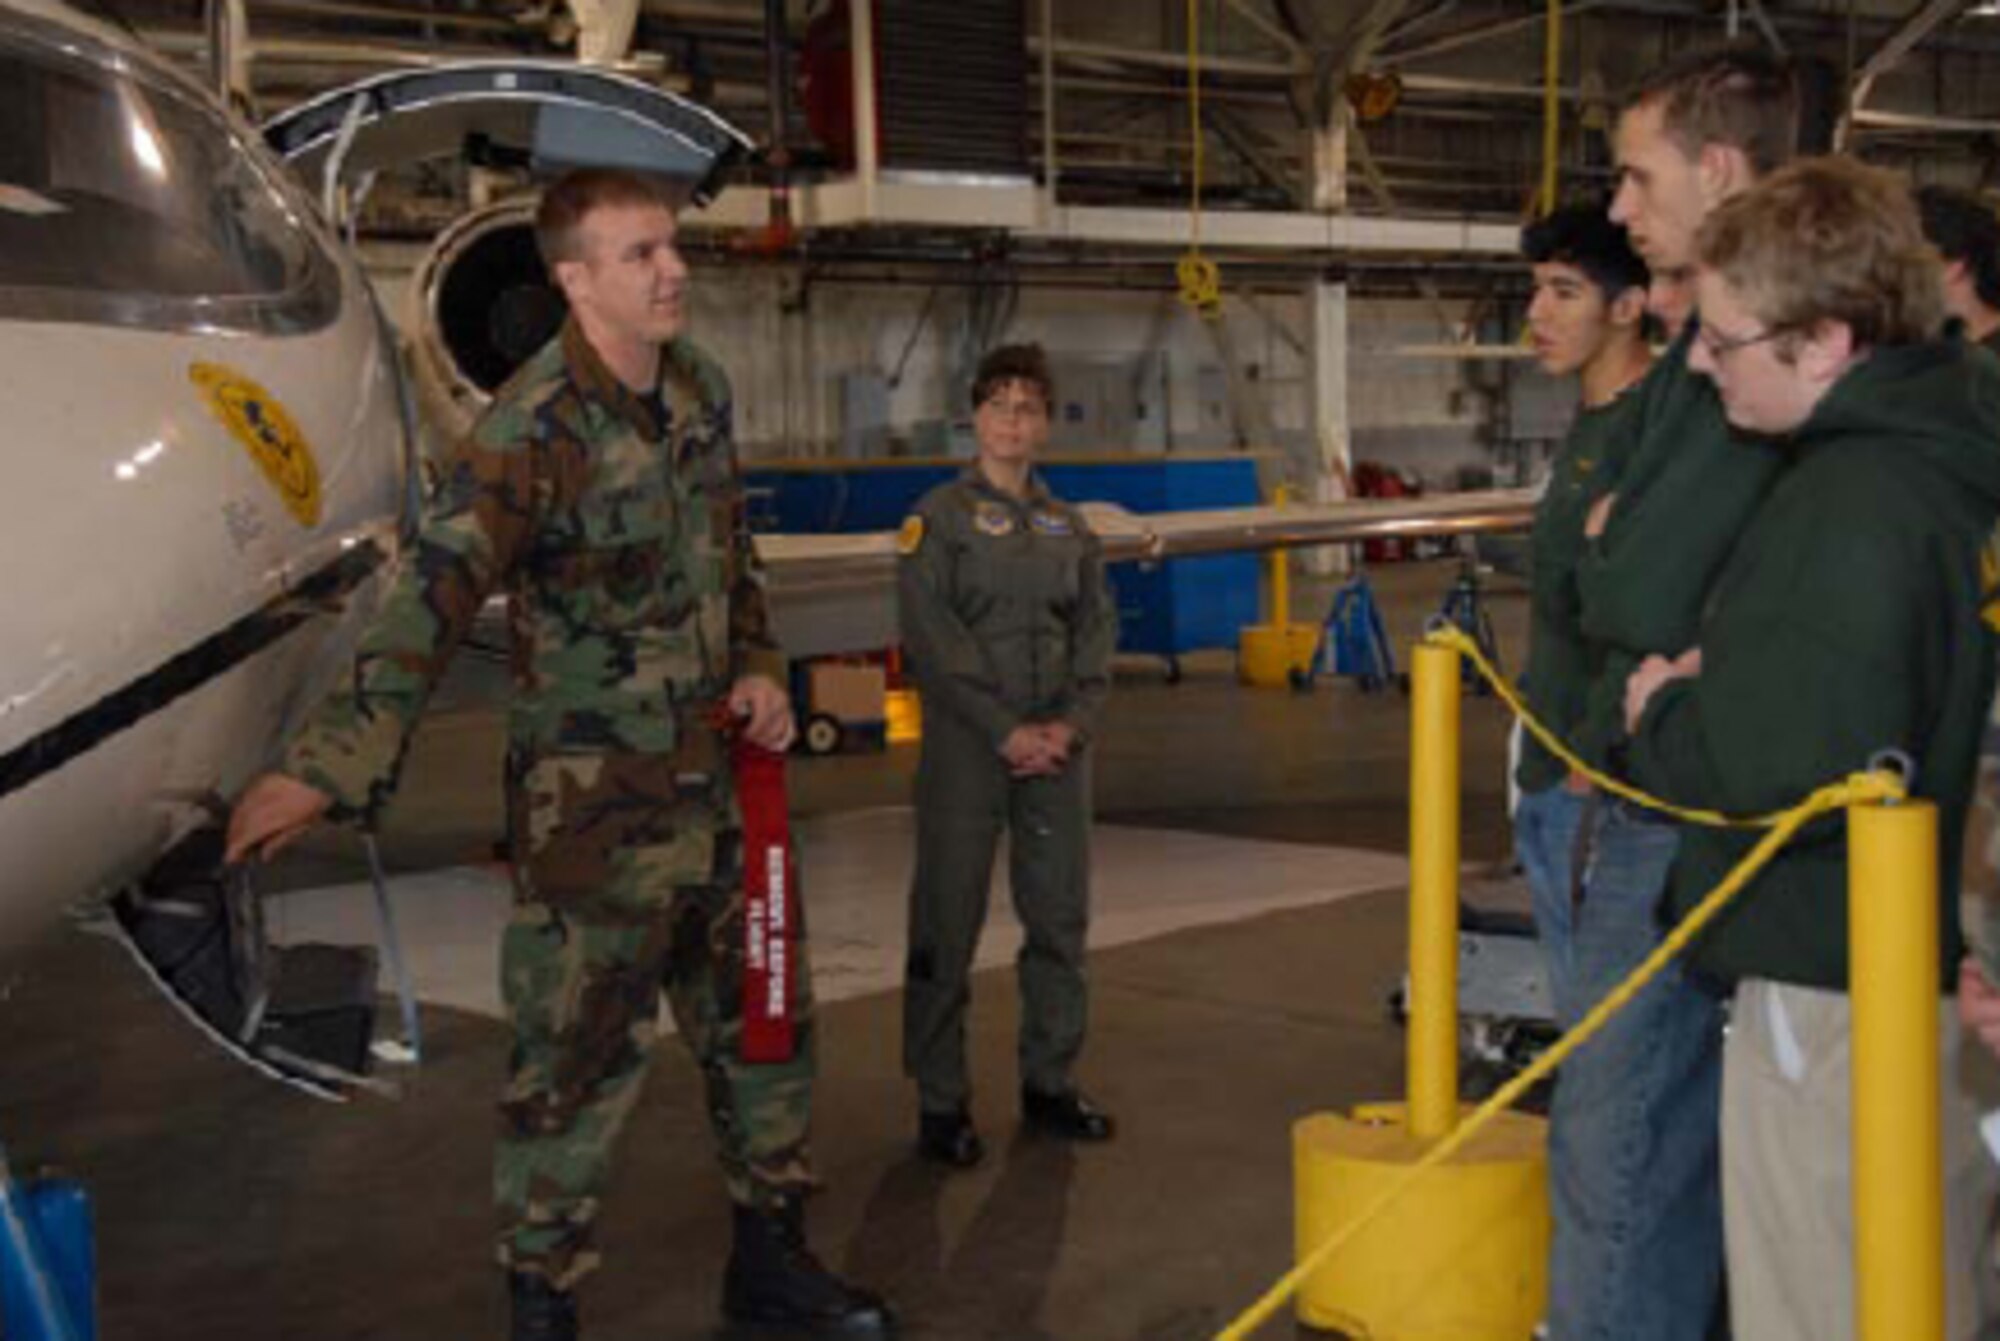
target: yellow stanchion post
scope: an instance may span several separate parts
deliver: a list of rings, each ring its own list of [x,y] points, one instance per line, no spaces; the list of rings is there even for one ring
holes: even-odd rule
[[[1268,607],[1265,623],[1243,627],[1239,632],[1239,668],[1242,679],[1248,684],[1265,687],[1285,687],[1295,674],[1303,674],[1310,668],[1321,634],[1320,625],[1291,622],[1289,615],[1289,551],[1279,547],[1268,554],[1266,561]],[[1271,503],[1279,507],[1290,501],[1290,489],[1282,484],[1274,490]]]
[[[1411,890],[1409,936],[1410,971],[1407,1046],[1409,1125],[1411,1135],[1421,1141],[1435,1140],[1448,1133],[1458,1120],[1457,950],[1459,897],[1461,657],[1454,649],[1420,645],[1413,658],[1410,812]]]
[[[1267,617],[1271,625],[1282,630],[1290,624],[1289,585],[1289,551],[1281,548],[1271,550],[1267,556],[1269,606]],[[1273,491],[1271,501],[1274,506],[1282,507],[1291,501],[1291,489],[1281,483]]]
[[[1316,1113],[1294,1124],[1295,1243],[1301,1261],[1337,1238],[1342,1250],[1305,1275],[1298,1289],[1298,1314],[1309,1325],[1381,1341],[1516,1341],[1530,1332],[1544,1308],[1549,1227],[1544,1129],[1537,1119],[1504,1112],[1414,1183],[1408,1174],[1443,1142],[1455,1141],[1459,1119],[1457,1005],[1461,655],[1453,648],[1425,645],[1412,660],[1411,897],[1407,1105],[1364,1105],[1350,1114]]]
[[[1289,613],[1289,556],[1286,550],[1274,549],[1267,556],[1269,603],[1268,619],[1272,625],[1282,628],[1290,624]]]
[[[1940,1341],[1944,1335],[1942,1166],[1940,1149],[1939,968],[1937,813],[1927,801],[1850,807],[1849,895],[1852,1021],[1853,1199],[1858,1337],[1861,1341]]]

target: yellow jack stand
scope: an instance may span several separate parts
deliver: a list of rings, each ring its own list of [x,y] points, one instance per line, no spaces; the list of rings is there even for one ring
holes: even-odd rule
[[[1417,1174],[1379,1214],[1372,1214],[1390,1188],[1404,1183],[1410,1167],[1457,1125],[1457,987],[1460,659],[1456,650],[1422,645],[1412,664],[1410,1017],[1408,1027],[1409,1103],[1363,1107],[1350,1118],[1332,1114],[1310,1115],[1293,1127],[1297,1250],[1300,1260],[1366,1215],[1349,1240],[1306,1280],[1298,1295],[1298,1316],[1309,1326],[1339,1330],[1363,1341],[1525,1341],[1544,1312],[1549,1231],[1544,1124],[1538,1119],[1506,1113],[1441,1166]]]

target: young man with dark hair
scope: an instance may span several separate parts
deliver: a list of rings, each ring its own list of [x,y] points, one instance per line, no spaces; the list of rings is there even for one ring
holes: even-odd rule
[[[1557,1132],[1558,1199],[1574,1231],[1560,1234],[1550,1267],[1551,1341],[1703,1341],[1718,1306],[1722,1256],[1717,1127],[1720,1080],[1721,1002],[1676,963],[1662,974],[1565,1067],[1557,1091],[1573,1116]],[[1775,452],[1733,443],[1711,386],[1685,369],[1685,351],[1696,317],[1669,352],[1630,394],[1635,434],[1614,488],[1591,505],[1577,569],[1581,627],[1596,662],[1578,739],[1593,743],[1615,772],[1623,760],[1622,692],[1627,674],[1645,655],[1691,648],[1711,581],[1779,466]],[[1691,54],[1659,70],[1627,98],[1614,134],[1621,181],[1609,211],[1656,274],[1671,276],[1692,267],[1694,235],[1706,213],[1791,155],[1799,133],[1800,95],[1793,69],[1759,50],[1732,48]],[[1659,942],[1659,906],[1681,834],[1677,827],[1624,802],[1593,795],[1578,841],[1569,912],[1598,953],[1573,976],[1585,1007],[1628,973]]]
[[[1648,272],[1620,228],[1596,205],[1572,205],[1526,227],[1521,249],[1533,267],[1534,289],[1526,317],[1534,352],[1546,373],[1578,378],[1582,406],[1553,461],[1531,539],[1530,643],[1523,688],[1537,718],[1600,767],[1607,742],[1588,729],[1589,693],[1602,656],[1583,635],[1576,572],[1586,514],[1614,486],[1637,435],[1637,397],[1628,393],[1652,363],[1645,330]],[[1604,965],[1623,963],[1620,925],[1596,917],[1573,897],[1579,872],[1572,863],[1579,834],[1591,811],[1590,786],[1528,736],[1515,774],[1521,795],[1515,816],[1516,849],[1531,885],[1535,920],[1558,1022],[1571,1028],[1606,986]],[[1559,1075],[1551,1117],[1550,1178],[1554,1225],[1551,1318],[1572,1330],[1589,1309],[1582,1294],[1607,1266],[1597,1243],[1604,1211],[1595,1192],[1605,1154],[1601,1074],[1586,1061]]]
[[[509,1271],[513,1341],[572,1341],[580,1333],[575,1288],[597,1265],[596,1225],[617,1140],[650,1066],[662,991],[702,1074],[719,1160],[734,1208],[734,1244],[724,1280],[724,1310],[731,1318],[845,1337],[888,1336],[893,1323],[883,1302],[828,1273],[805,1247],[802,1200],[812,1186],[807,1141],[815,1059],[804,942],[793,943],[788,1013],[797,1033],[787,1055],[755,1055],[745,1045],[746,960],[744,842],[725,716],[751,745],[782,751],[794,733],[781,652],[770,635],[762,572],[746,527],[734,453],[732,399],[725,373],[684,335],[687,268],[677,249],[674,207],[662,184],[620,171],[585,171],[556,182],[544,196],[536,231],[571,313],[561,332],[512,377],[452,457],[418,534],[348,674],[307,719],[275,771],[252,782],[229,824],[229,860],[269,856],[323,817],[366,823],[387,803],[427,697],[489,594],[508,593],[515,668],[505,777],[516,906],[500,947],[500,974],[513,1037],[495,1166],[499,1261]]]
[[[1941,186],[1925,186],[1916,196],[1926,236],[1945,261],[1944,290],[1947,309],[1965,324],[1967,337],[2000,355],[2000,216],[1977,195]]]
[[[2000,514],[2000,364],[1941,332],[1945,314],[1937,267],[1902,179],[1844,158],[1804,160],[1713,212],[1698,236],[1700,334],[1687,351],[1694,371],[1717,385],[1729,422],[1748,436],[1782,443],[1791,463],[1745,529],[1712,591],[1696,648],[1681,657],[1650,656],[1628,681],[1626,711],[1636,778],[1668,799],[1736,814],[1770,813],[1896,749],[1913,761],[1913,792],[1938,806],[1939,964],[1947,985],[1963,951],[1957,903],[1957,861],[1979,737],[1994,684],[1994,638],[1983,620],[1978,557]],[[1722,1101],[1723,1174],[1733,1335],[1756,1341],[1849,1341],[1855,1334],[1851,1144],[1847,841],[1840,825],[1797,838],[1723,911],[1690,951],[1701,971],[1734,989]],[[1978,1139],[1979,1090],[1991,1096],[1993,1066],[1963,1040],[1949,1000],[1938,999],[1945,1187],[1946,1337],[1967,1341],[1981,1334],[1984,1229],[1999,1180]],[[1705,827],[1688,829],[1670,884],[1670,910],[1684,916],[1751,849],[1757,834]]]

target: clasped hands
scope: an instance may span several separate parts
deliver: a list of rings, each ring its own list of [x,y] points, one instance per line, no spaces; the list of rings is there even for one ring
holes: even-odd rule
[[[1626,732],[1630,734],[1635,731],[1652,697],[1662,687],[1673,680],[1698,676],[1702,668],[1702,652],[1698,646],[1672,659],[1657,655],[1647,656],[1628,678],[1624,703]]]
[[[1063,720],[1019,725],[1014,728],[1002,743],[1000,752],[1012,776],[1019,778],[1056,776],[1066,767],[1077,740],[1076,728]]]

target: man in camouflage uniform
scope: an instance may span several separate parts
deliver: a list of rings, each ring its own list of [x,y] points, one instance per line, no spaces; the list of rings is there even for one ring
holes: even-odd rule
[[[566,329],[516,373],[451,461],[416,544],[360,650],[350,679],[311,716],[279,766],[247,789],[231,821],[229,857],[267,856],[322,815],[365,823],[389,800],[410,733],[451,652],[490,592],[509,594],[514,676],[506,780],[517,909],[501,945],[502,990],[515,1034],[495,1170],[517,1341],[563,1341],[576,1335],[575,1284],[597,1264],[592,1232],[614,1145],[648,1069],[660,988],[704,1074],[713,1126],[737,1220],[723,1303],[730,1316],[874,1337],[891,1325],[882,1302],[831,1277],[804,1248],[799,1200],[810,1184],[806,1141],[813,1066],[809,989],[802,952],[792,978],[797,1045],[789,1062],[749,1065],[740,1058],[744,926],[740,818],[717,706],[725,703],[752,744],[782,750],[794,729],[733,462],[731,397],[723,372],[680,334],[686,268],[674,246],[675,218],[659,186],[624,172],[577,172],[549,188],[536,219],[539,245],[572,310]]]

